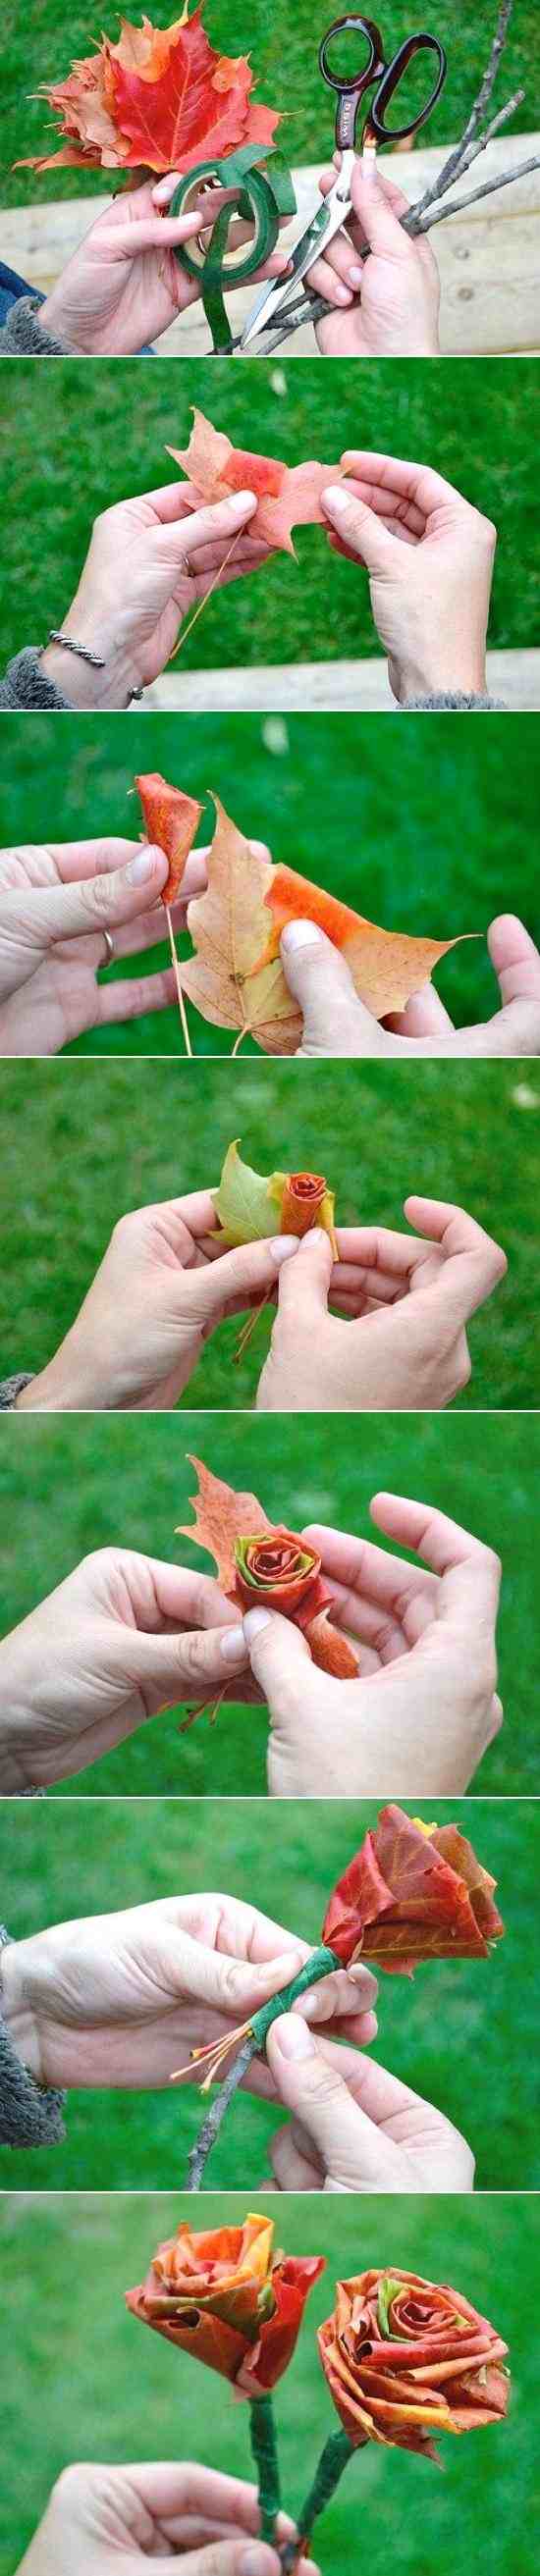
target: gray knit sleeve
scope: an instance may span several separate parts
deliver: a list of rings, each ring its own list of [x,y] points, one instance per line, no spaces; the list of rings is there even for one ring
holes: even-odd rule
[[[47,708],[53,710],[72,710],[73,702],[63,696],[48,678],[44,671],[38,647],[29,646],[17,654],[9,663],[4,677],[0,684],[0,708],[18,711],[25,709]]]
[[[42,298],[28,294],[15,300],[10,307],[0,333],[0,355],[5,356],[35,355],[42,356],[77,354],[40,326],[39,316],[42,308]]]
[[[407,700],[400,708],[400,712],[423,711],[489,711],[504,710],[505,703],[487,695],[468,695],[458,692],[453,693],[443,693]]]
[[[20,1372],[0,1382],[0,1410],[9,1410],[14,1408],[18,1396],[33,1379],[34,1372]]]
[[[38,2146],[62,2141],[65,2136],[65,2127],[62,2115],[66,2097],[64,2092],[57,2088],[44,2088],[36,2082],[20,2060],[0,2011],[0,2142],[14,2147]],[[0,1925],[0,1952],[9,1944],[9,1933]]]

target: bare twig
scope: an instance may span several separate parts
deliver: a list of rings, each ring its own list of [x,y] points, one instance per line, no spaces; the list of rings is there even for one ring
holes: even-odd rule
[[[496,30],[487,67],[460,142],[453,150],[438,177],[426,191],[416,211],[423,213],[429,204],[446,192],[453,179],[461,169],[463,155],[472,139],[477,135],[482,118],[491,98],[501,58],[504,51],[514,0],[501,0]]]
[[[480,137],[473,138],[460,160],[459,169],[455,171],[453,180],[442,187],[442,172],[437,184],[425,199],[410,207],[408,214],[402,217],[402,227],[412,238],[427,227],[422,225],[420,219],[424,211],[429,210],[429,205],[439,202],[443,195],[447,196],[450,186],[456,185],[472,164],[484,151],[490,142],[523,101],[526,92],[519,90],[513,96],[491,121]],[[458,211],[463,200],[454,199],[450,211]],[[499,183],[495,180],[491,183],[495,186]],[[509,173],[509,179],[515,174]]]
[[[450,204],[442,204],[433,208],[427,215],[418,222],[417,229],[418,234],[424,234],[437,224],[473,205],[481,200],[533,172],[540,169],[540,154],[488,181],[461,199]]]

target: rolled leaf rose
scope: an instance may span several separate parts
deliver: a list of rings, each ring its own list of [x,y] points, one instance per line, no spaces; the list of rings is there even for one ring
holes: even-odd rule
[[[293,1232],[302,1238],[315,1224],[326,1224],[326,1230],[331,1231],[333,1224],[334,1196],[328,1190],[324,1176],[308,1172],[301,1172],[287,1176],[283,1193],[281,1212],[281,1232]]]
[[[227,2378],[234,2386],[237,2397],[256,2401],[274,2388],[288,2366],[296,2344],[306,2298],[325,2266],[323,2257],[295,2258],[273,2253],[274,2222],[252,2213],[242,2225],[198,2232],[181,2223],[173,2239],[159,2245],[145,2282],[126,2294],[126,2304],[133,2314],[175,2345]]]
[[[164,905],[171,905],[179,891],[185,867],[202,814],[202,805],[196,800],[167,782],[161,773],[138,774],[134,782],[140,798],[147,839],[162,849],[169,862],[169,874],[160,898]]]
[[[240,1537],[235,1545],[236,1592],[245,1603],[253,1605],[253,1596],[264,1597],[267,1607],[281,1610],[284,1615],[296,1617],[302,1604],[305,1608],[308,1595],[308,1616],[311,1606],[323,1606],[318,1592],[327,1603],[333,1596],[321,1580],[321,1557],[293,1533],[278,1527],[267,1536]],[[316,1604],[311,1605],[311,1596],[315,1586],[317,1591]]]
[[[337,2412],[353,2448],[370,2441],[405,2448],[438,2459],[432,2436],[441,2432],[459,2434],[505,2417],[509,2393],[509,2374],[504,2365],[508,2348],[491,2324],[476,2311],[463,2294],[405,2271],[372,2269],[338,2284],[335,2310],[317,2334],[320,2359]]]
[[[104,36],[93,54],[74,63],[66,79],[42,85],[38,93],[53,109],[66,140],[59,152],[31,158],[27,164],[39,172],[57,164],[110,169],[135,167],[159,173],[174,169],[180,175],[249,143],[271,148],[279,113],[251,100],[254,78],[248,58],[222,55],[213,47],[202,26],[204,0],[191,11],[188,0],[168,30],[154,27],[146,16],[138,27],[123,19],[117,45]]]
[[[333,1891],[324,1920],[322,1938],[346,1966],[361,1955],[390,1972],[410,1974],[415,1962],[432,1957],[488,1957],[491,1944],[502,1936],[504,1927],[492,1897],[496,1882],[476,1858],[473,1848],[453,1823],[441,1828],[410,1818],[393,1803],[382,1810],[378,1820]]]

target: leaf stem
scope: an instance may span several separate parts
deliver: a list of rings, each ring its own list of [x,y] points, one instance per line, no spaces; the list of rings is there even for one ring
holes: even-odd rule
[[[179,964],[176,948],[171,913],[169,905],[165,904],[165,909],[173,969],[175,976],[178,1005],[185,1046],[186,1055],[191,1059],[193,1052],[190,1040],[183,992],[181,982]]]
[[[170,658],[171,662],[175,660],[205,607],[207,606],[239,542],[239,536],[245,532],[241,529],[236,534],[230,547],[225,555],[222,563],[218,568],[209,588],[205,593],[181,634]]]

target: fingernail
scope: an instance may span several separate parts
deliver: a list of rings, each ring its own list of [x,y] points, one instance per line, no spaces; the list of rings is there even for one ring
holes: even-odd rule
[[[126,878],[129,883],[138,885],[148,881],[160,871],[167,873],[167,863],[163,852],[155,846],[143,845],[137,850],[126,871]]]
[[[311,2031],[303,2018],[295,2015],[287,2015],[277,2021],[276,2034],[280,2050],[287,2061],[298,2062],[312,2057],[315,2052],[315,2044]]]
[[[285,1260],[298,1251],[299,1237],[283,1235],[279,1237],[271,1238],[269,1242],[269,1250],[278,1267]]]
[[[338,303],[342,305],[349,304],[351,299],[350,292],[345,282],[334,278],[333,285],[333,293]]]
[[[244,1635],[249,1645],[270,1623],[270,1613],[262,1608],[256,1608],[246,1613],[244,1619]]]
[[[244,1663],[246,1649],[243,1627],[232,1627],[226,1631],[221,1640],[220,1651],[222,1661],[226,1664]]]
[[[177,174],[173,173],[162,178],[152,190],[153,202],[160,204],[169,202],[175,192],[178,182]]]
[[[328,487],[322,494],[322,501],[335,511],[344,513],[352,506],[351,497],[341,485]]]
[[[317,926],[307,919],[295,919],[286,926],[282,934],[281,944],[288,954],[310,945],[320,945],[321,939],[321,934]]]
[[[363,283],[363,270],[361,264],[352,264],[348,273],[351,286],[356,287],[361,287]]]

